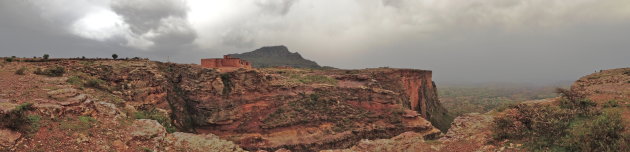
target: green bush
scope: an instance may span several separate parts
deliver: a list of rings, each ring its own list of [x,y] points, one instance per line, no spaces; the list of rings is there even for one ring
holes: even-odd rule
[[[596,117],[583,122],[582,124],[572,126],[572,128],[568,132],[570,133],[564,138],[563,145],[569,151],[582,151],[586,152],[595,151],[622,151],[621,146],[629,144],[624,139],[621,133],[625,130],[620,113],[608,111]]]
[[[41,126],[40,122],[41,120],[41,116],[37,115],[28,115],[27,118],[29,126],[27,127],[25,131],[29,133],[34,133],[38,131]]]
[[[63,76],[63,75],[65,72],[65,68],[58,66],[44,70],[42,70],[39,68],[33,72],[35,73],[33,74],[41,75],[45,75],[51,77],[58,77]]]
[[[66,82],[73,85],[81,87],[83,86],[83,81],[80,77],[76,76],[71,76],[71,78],[70,76]]]
[[[104,81],[100,79],[89,79],[85,84],[86,87],[89,87],[99,89],[104,89],[105,87],[104,88],[105,81]]]
[[[581,116],[590,116],[595,115],[597,111],[596,107],[597,105],[598,104],[586,98],[585,95],[578,92],[574,90],[570,90],[559,88],[557,88],[556,92],[559,93],[562,98],[559,100],[560,104],[560,107],[567,109],[569,109],[573,111]]]
[[[618,107],[620,106],[619,102],[615,100],[609,100],[608,102],[604,103],[603,107],[605,108]]]
[[[167,132],[172,133],[177,131],[177,128],[172,124],[171,120],[168,116],[163,113],[158,111],[158,110],[154,108],[150,110],[141,110],[137,112],[134,113],[134,118],[137,119],[149,119],[158,121],[162,126],[164,126]]]
[[[60,128],[63,129],[75,131],[85,131],[93,127],[94,125],[97,121],[96,119],[89,116],[78,116],[76,120],[74,119],[68,118],[67,120],[60,123]]]
[[[530,146],[537,147],[546,147],[555,144],[555,140],[558,136],[562,136],[565,132],[566,128],[568,128],[570,121],[574,118],[571,111],[553,106],[531,105],[521,104],[512,109],[506,110],[504,114],[496,118],[494,121],[493,127],[495,132],[494,138],[498,140],[507,139],[524,139],[531,142]]]
[[[323,83],[327,84],[336,85],[337,84],[337,80],[329,77],[328,76],[316,75],[309,75],[302,77],[300,80],[300,82],[307,84],[314,83]]]
[[[31,131],[30,126],[32,121],[31,121],[30,117],[25,115],[25,111],[33,110],[32,105],[31,103],[24,103],[15,107],[15,109],[9,113],[5,114],[1,117],[0,118],[0,127],[10,128],[10,129],[23,132],[27,132],[27,133]]]
[[[50,55],[48,54],[44,54],[43,56],[44,60],[45,60],[49,59]]]
[[[21,67],[20,69],[16,70],[15,74],[20,75],[24,75],[27,73],[25,73],[27,69],[26,67]]]
[[[614,111],[605,111],[603,113],[596,109],[592,115],[582,115],[574,109],[564,108],[560,108],[556,106],[544,105],[525,105],[521,104],[511,109],[508,109],[495,118],[493,125],[493,136],[498,142],[505,139],[520,140],[524,142],[527,148],[533,151],[623,151],[622,148],[628,148],[629,140],[628,135],[624,136],[623,132],[625,129],[621,118],[619,112]]]
[[[11,62],[15,59],[13,58],[5,58],[5,61],[7,62]]]

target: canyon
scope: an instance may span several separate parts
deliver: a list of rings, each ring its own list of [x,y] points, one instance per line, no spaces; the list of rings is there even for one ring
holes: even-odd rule
[[[423,138],[431,139],[439,136],[441,131],[432,124],[450,124],[446,109],[442,107],[438,99],[435,85],[432,80],[432,72],[424,70],[383,68],[356,70],[325,70],[282,68],[242,69],[226,72],[206,68],[193,64],[180,64],[156,62],[147,60],[117,60],[61,59],[42,62],[15,62],[3,64],[4,75],[14,75],[7,72],[21,68],[34,69],[50,69],[56,67],[64,67],[68,72],[62,76],[52,78],[28,73],[24,76],[11,76],[43,81],[41,85],[52,89],[18,88],[12,90],[34,89],[33,96],[13,95],[5,91],[2,96],[11,106],[25,103],[34,104],[35,110],[32,114],[54,117],[51,121],[66,117],[94,117],[100,123],[109,122],[134,131],[133,126],[114,122],[125,120],[130,124],[142,123],[146,124],[151,122],[132,120],[141,112],[150,111],[168,116],[167,120],[157,119],[169,132],[193,133],[197,135],[214,135],[210,137],[198,137],[178,136],[170,137],[175,133],[168,133],[168,137],[160,135],[161,142],[149,142],[152,140],[137,140],[136,135],[124,135],[118,140],[125,144],[121,147],[135,147],[139,145],[148,145],[152,149],[159,150],[165,147],[166,140],[178,137],[188,139],[210,139],[219,138],[233,143],[243,149],[252,151],[259,150],[274,151],[284,149],[295,151],[316,151],[330,149],[349,148],[364,139],[377,139],[393,137],[405,132],[415,132]],[[72,84],[75,79],[81,82],[98,81],[98,87],[87,87],[89,83]],[[57,126],[42,126],[51,130]],[[68,96],[66,100],[55,96]],[[101,115],[106,115],[108,119],[101,119]],[[89,105],[80,102],[91,101]],[[20,147],[29,142],[16,145]]]

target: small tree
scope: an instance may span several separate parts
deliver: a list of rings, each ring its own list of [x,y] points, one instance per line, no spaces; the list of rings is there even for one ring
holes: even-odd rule
[[[118,55],[117,54],[113,54],[112,57],[113,59],[117,59],[118,57]]]
[[[50,55],[48,54],[44,54],[43,57],[45,60],[49,59]]]

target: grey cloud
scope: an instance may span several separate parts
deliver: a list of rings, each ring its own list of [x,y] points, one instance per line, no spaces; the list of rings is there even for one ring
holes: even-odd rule
[[[197,63],[199,58],[218,57],[223,54],[250,51],[265,45],[284,45],[321,64],[344,68],[367,68],[385,66],[434,70],[434,78],[438,83],[458,81],[466,82],[511,81],[544,83],[561,80],[572,80],[596,70],[628,66],[630,55],[630,27],[630,0],[584,0],[576,1],[554,0],[444,0],[430,1],[408,0],[361,0],[349,1],[327,0],[305,1],[275,0],[254,0],[250,1],[218,0],[207,1],[201,0],[114,0],[110,4],[109,0],[74,1],[70,0],[32,0],[26,1],[0,0],[0,56],[40,56],[45,53],[58,57],[109,57],[113,52],[126,57],[140,56],[162,61],[168,60],[183,63]],[[94,6],[107,11],[113,11],[124,20],[124,34],[101,40],[85,38],[68,31],[68,27],[86,14],[93,13]],[[153,44],[146,48],[132,45]],[[201,5],[189,5],[185,3],[194,1]],[[99,4],[88,4],[95,1]]]
[[[228,32],[225,37],[222,38],[222,42],[224,45],[233,47],[238,48],[249,48],[256,47],[256,44],[254,38],[253,40],[253,35],[251,31],[246,30],[242,29],[233,29]]]
[[[171,17],[180,18],[185,18],[188,10],[187,6],[185,5],[185,1],[177,0],[113,0],[111,3],[111,7],[113,11],[122,16],[127,23],[131,25],[131,30],[135,33],[139,33],[141,34],[149,32],[150,30],[158,28],[161,24],[162,20],[163,19]]]
[[[158,49],[164,45],[168,47],[175,47],[181,45],[187,45],[193,42],[196,38],[197,34],[186,19],[188,10],[185,0],[136,0],[132,1],[126,0],[113,0],[111,4],[112,10],[123,17],[124,21],[129,24],[133,37],[137,37],[140,41],[147,40],[158,46],[150,46],[153,48],[158,48]],[[136,44],[132,41],[130,45],[145,45],[143,44]]]
[[[299,0],[258,0],[254,3],[258,6],[263,10],[272,14],[276,14],[283,15],[287,14],[290,10],[293,4],[297,2]]]
[[[402,7],[404,5],[403,0],[382,0],[382,4],[386,6],[397,7],[395,8]]]

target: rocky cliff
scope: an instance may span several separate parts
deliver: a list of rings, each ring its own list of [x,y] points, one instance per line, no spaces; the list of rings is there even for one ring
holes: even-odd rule
[[[328,70],[282,69],[271,68],[250,70],[241,70],[224,73],[194,65],[162,63],[143,60],[125,61],[101,60],[60,60],[40,63],[19,63],[43,69],[56,66],[63,66],[70,72],[63,76],[61,80],[65,87],[77,88],[76,92],[93,92],[85,96],[93,100],[109,100],[95,105],[97,109],[135,109],[133,110],[102,110],[116,118],[133,117],[140,118],[147,117],[157,119],[152,116],[164,112],[170,119],[157,118],[168,130],[171,123],[178,131],[202,134],[214,134],[223,139],[233,142],[246,150],[275,150],[283,148],[296,151],[312,151],[350,147],[363,139],[389,138],[410,131],[421,134],[423,138],[433,138],[441,132],[432,125],[444,121],[446,112],[439,103],[434,84],[431,79],[431,71],[403,69]],[[69,86],[64,83],[73,83],[75,79],[86,79],[86,85]],[[89,107],[75,113],[89,113]],[[81,97],[80,93],[73,93],[72,98]],[[82,108],[82,104],[71,104]],[[125,145],[135,145],[134,141]],[[38,79],[42,76],[30,76]],[[137,110],[145,113],[131,112]],[[93,80],[97,85],[91,84]],[[83,88],[88,85],[92,87]]]

